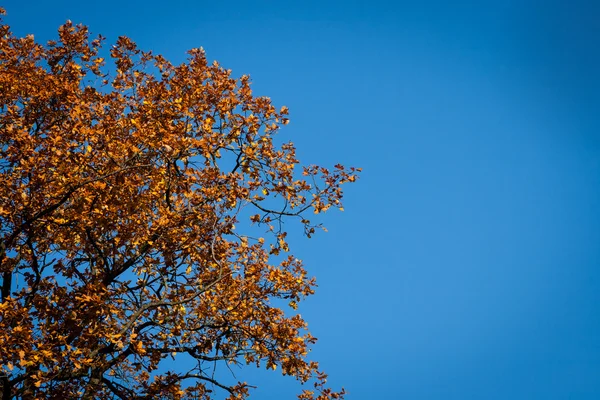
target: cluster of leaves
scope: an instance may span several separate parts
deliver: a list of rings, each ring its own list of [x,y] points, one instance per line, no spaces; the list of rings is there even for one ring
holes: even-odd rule
[[[300,315],[288,315],[272,301],[281,298],[295,311],[298,301],[313,293],[315,281],[308,276],[300,261],[290,254],[282,221],[295,218],[309,236],[316,230],[305,215],[341,206],[341,184],[355,180],[358,169],[305,167],[299,173],[293,144],[274,145],[273,136],[287,120],[287,108],[276,109],[266,97],[253,97],[248,76],[234,79],[229,70],[208,62],[202,49],[190,50],[188,62],[175,66],[159,55],[139,50],[131,40],[122,36],[109,52],[115,66],[109,69],[101,55],[102,36],[91,41],[87,27],[68,22],[59,28],[59,40],[41,45],[31,36],[16,38],[5,24],[0,29],[0,274],[2,279],[0,313],[0,385],[4,398],[80,398],[87,399],[184,398],[208,399],[222,389],[230,399],[247,398],[250,386],[243,382],[228,384],[214,376],[215,365],[256,365],[279,370],[315,387],[298,395],[303,399],[343,398],[343,392],[333,392],[325,386],[326,376],[306,356],[314,340]],[[190,371],[164,371],[160,362],[169,357],[186,357]],[[257,231],[264,232],[264,237],[248,234]]]

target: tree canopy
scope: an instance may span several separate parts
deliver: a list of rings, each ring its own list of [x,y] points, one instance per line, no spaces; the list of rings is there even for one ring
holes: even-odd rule
[[[149,51],[141,51],[132,40],[122,36],[103,56],[103,37],[91,38],[87,27],[68,22],[59,28],[57,40],[40,45],[32,36],[16,37],[6,25],[0,26],[0,274],[2,279],[0,313],[0,382],[3,398],[116,399],[245,398],[251,394],[252,385],[214,372],[216,365],[252,365],[269,368],[300,380],[299,399],[324,399],[344,397],[326,386],[326,375],[306,356],[315,339],[296,310],[298,302],[314,292],[315,281],[289,249],[284,221],[311,236],[319,225],[308,219],[332,207],[341,209],[342,184],[354,181],[359,170],[338,165],[330,169],[312,165],[300,166],[292,143],[277,144],[273,137],[287,121],[287,107],[275,108],[269,98],[253,96],[248,76],[237,78],[217,63],[209,63],[202,48],[190,50],[187,62],[177,65]],[[172,371],[161,362],[170,357],[190,368]]]

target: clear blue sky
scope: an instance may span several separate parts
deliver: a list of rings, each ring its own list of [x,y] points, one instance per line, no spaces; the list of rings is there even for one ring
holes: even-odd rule
[[[361,181],[347,190],[345,213],[333,212],[324,219],[330,231],[310,240],[295,239],[296,253],[319,280],[319,291],[299,308],[320,340],[312,352],[328,373],[333,387],[346,386],[349,399],[600,399],[600,58],[600,9],[590,1],[399,2],[308,1],[286,2],[106,1],[4,1],[6,20],[18,34],[34,33],[39,39],[49,39],[66,19],[87,24],[93,32],[106,35],[109,43],[122,34],[178,63],[188,48],[204,46],[208,56],[240,75],[248,72],[253,78],[255,92],[290,108],[292,123],[282,131],[282,138],[296,142],[303,162],[332,165],[338,162],[365,168]],[[251,370],[238,372],[238,377],[260,384],[255,399],[292,398],[300,390],[292,380]]]

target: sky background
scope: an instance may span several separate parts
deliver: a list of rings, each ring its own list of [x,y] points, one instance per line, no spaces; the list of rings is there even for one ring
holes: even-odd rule
[[[310,240],[294,238],[293,248],[319,282],[318,292],[299,307],[318,339],[311,356],[320,361],[333,388],[346,387],[349,399],[600,399],[600,34],[600,5],[590,1],[496,1],[462,2],[428,1],[365,2],[137,1],[11,1],[2,2],[8,13],[5,20],[18,35],[33,33],[40,41],[53,38],[59,25],[67,19],[83,23],[113,43],[120,34],[130,36],[141,48],[160,53],[176,63],[185,60],[185,50],[201,46],[234,75],[251,74],[255,94],[270,96],[276,105],[290,107],[291,123],[281,131],[281,138],[296,143],[300,161],[331,166],[338,162],[364,168],[361,180],[346,190],[345,212],[332,211],[324,220],[329,231]],[[251,368],[238,371],[238,378],[258,385],[255,400],[294,398],[301,389],[294,380]]]

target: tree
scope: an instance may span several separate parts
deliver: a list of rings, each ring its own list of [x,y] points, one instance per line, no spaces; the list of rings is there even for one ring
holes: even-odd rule
[[[103,399],[210,398],[221,393],[232,399],[247,398],[251,386],[214,373],[215,365],[253,365],[276,369],[312,386],[298,396],[303,399],[343,397],[325,386],[326,376],[306,355],[314,341],[302,317],[293,314],[298,302],[314,292],[315,280],[309,277],[300,260],[290,255],[283,223],[294,220],[309,238],[317,227],[306,215],[341,206],[341,184],[354,181],[359,170],[338,165],[331,170],[310,165],[299,170],[292,143],[276,145],[273,138],[281,125],[287,124],[287,108],[276,109],[266,97],[253,97],[248,76],[237,79],[216,63],[209,64],[202,49],[190,50],[187,62],[176,66],[159,55],[139,50],[131,40],[121,36],[109,52],[115,67],[109,68],[101,56],[103,37],[91,40],[87,27],[68,22],[59,28],[59,40],[38,44],[31,35],[18,39],[5,24],[0,27],[0,271],[2,281],[0,312],[0,384],[4,398]],[[160,363],[167,358],[194,360],[192,370],[169,371]]]

